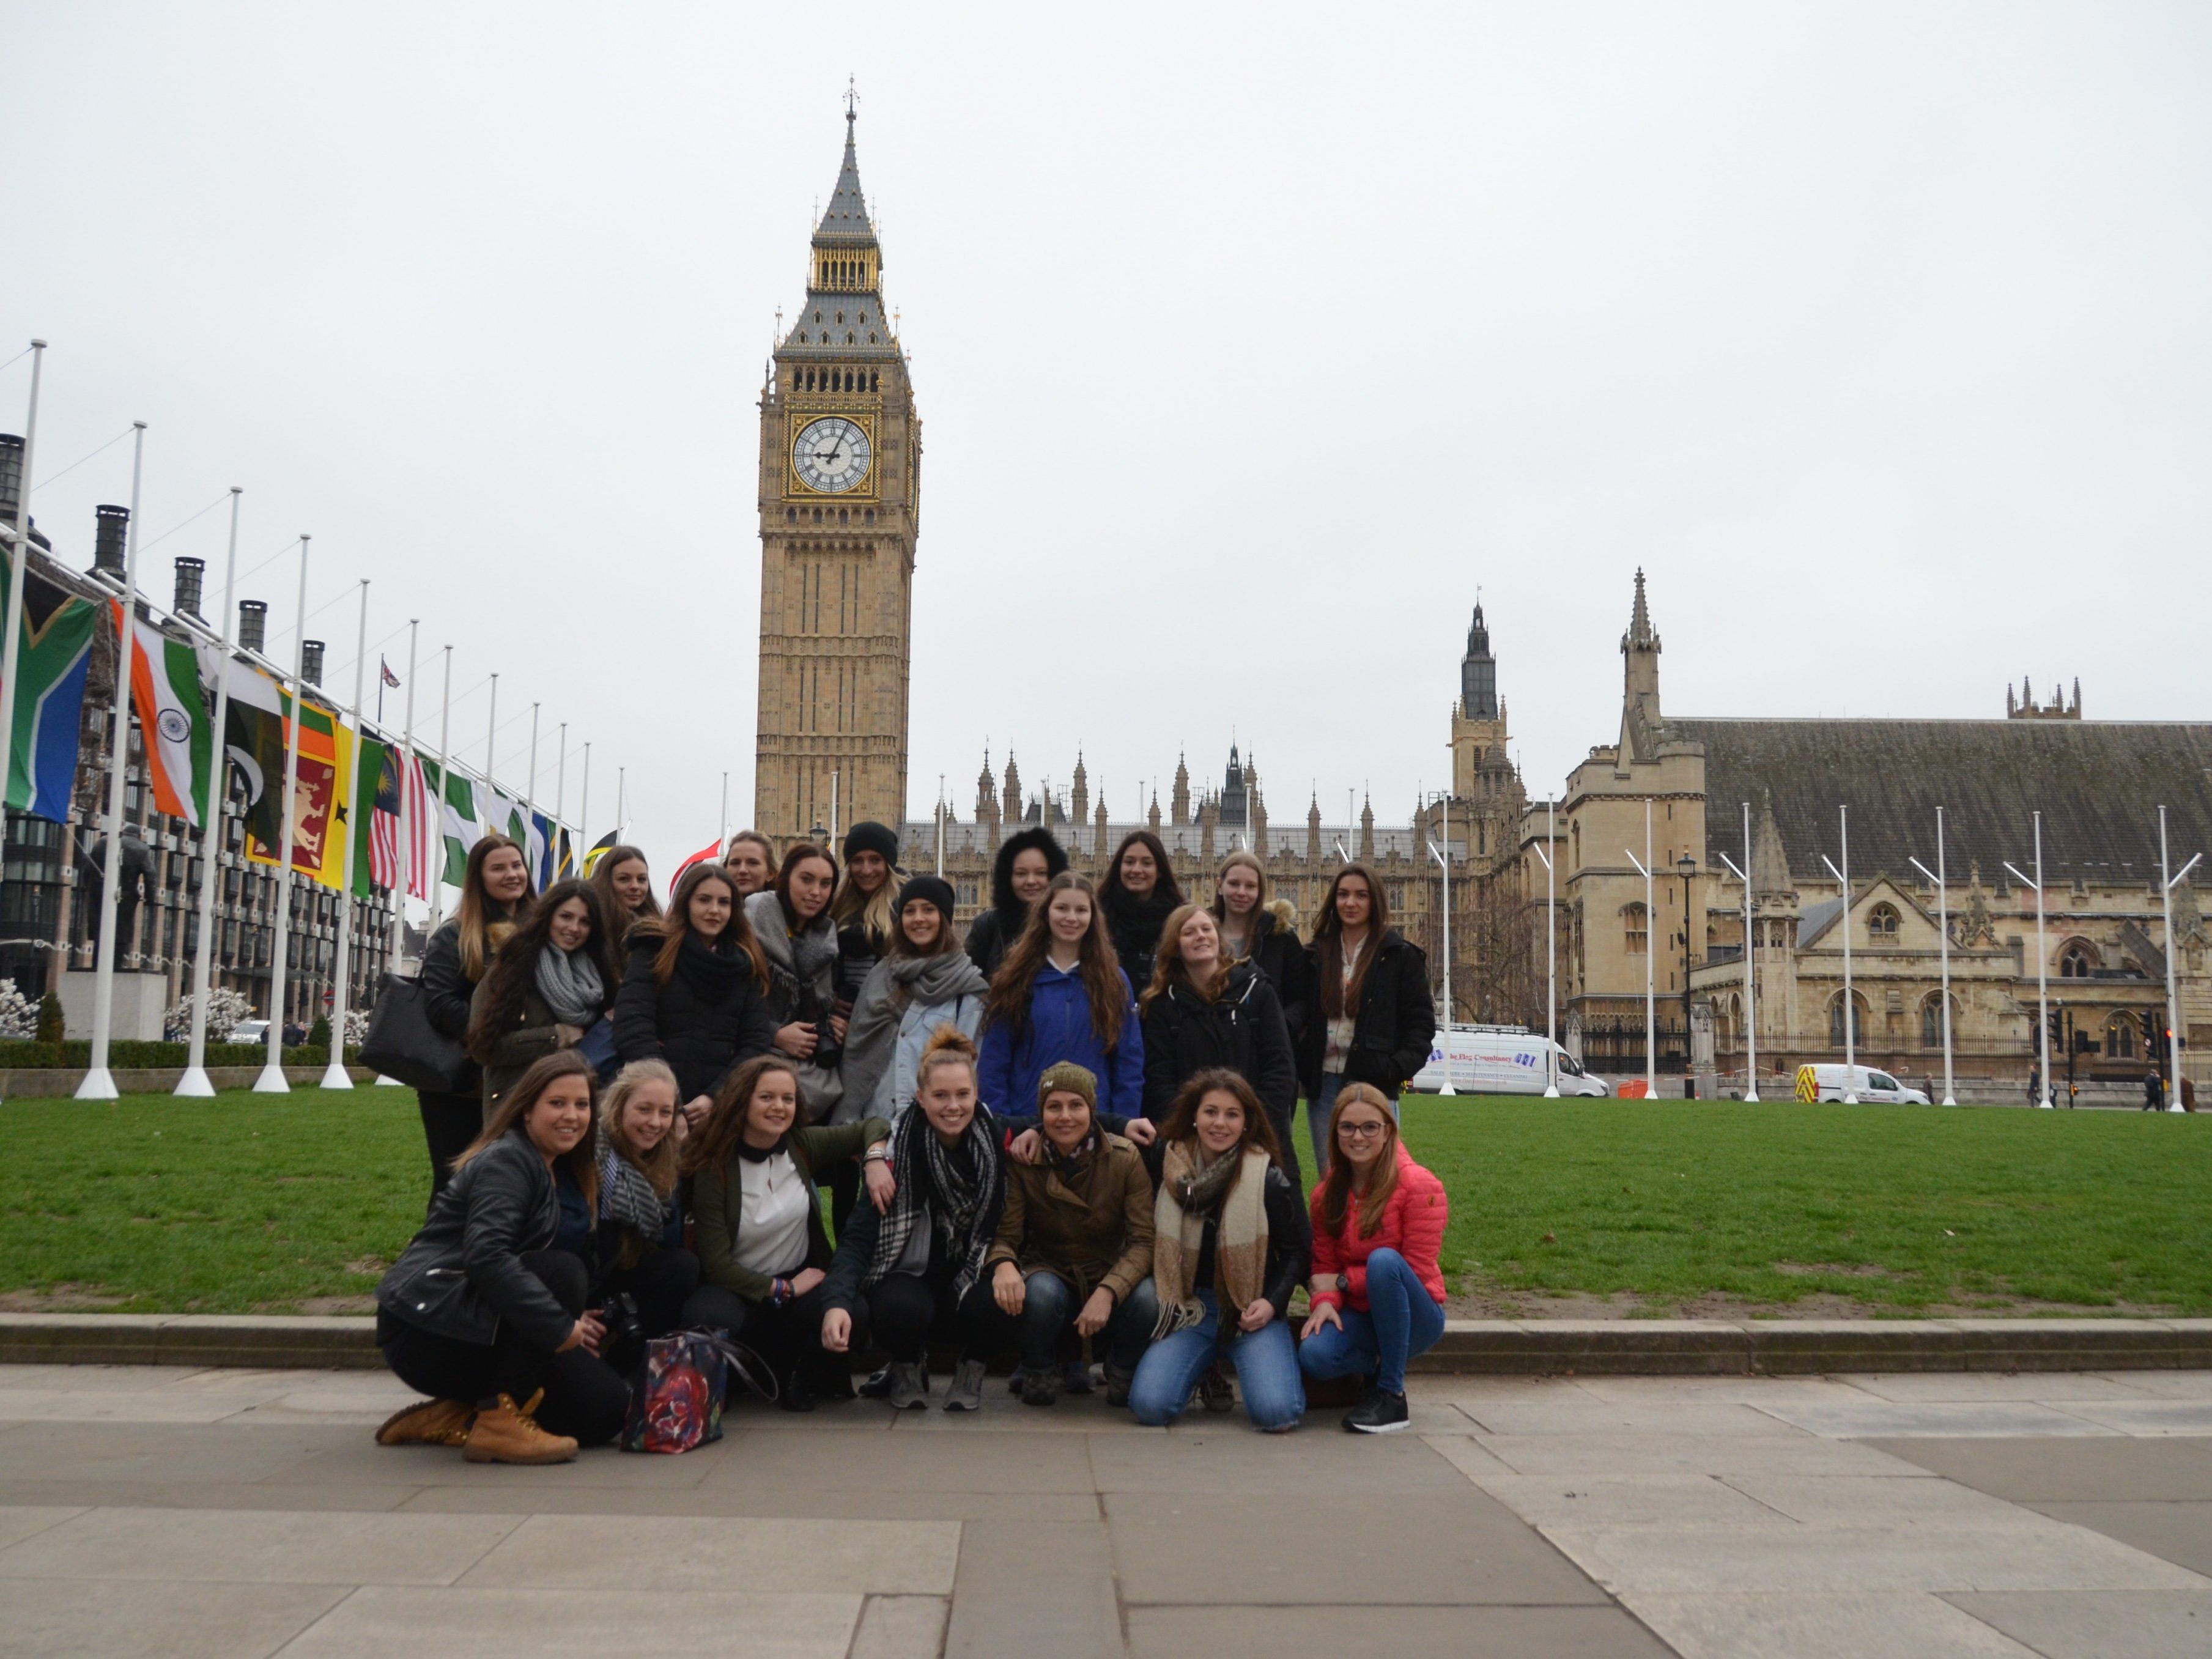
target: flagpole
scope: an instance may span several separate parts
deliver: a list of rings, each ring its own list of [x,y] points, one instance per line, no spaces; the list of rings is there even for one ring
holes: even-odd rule
[[[31,343],[33,365],[21,456],[21,474],[12,528],[14,535],[9,560],[10,580],[5,608],[4,645],[0,645],[0,851],[4,851],[6,816],[5,793],[12,764],[12,738],[19,668],[32,478],[45,340],[33,338]]]
[[[411,750],[414,738],[414,699],[417,663],[417,636],[420,619],[410,619],[409,671],[406,684],[404,727],[398,773],[399,807],[398,830],[398,854],[392,896],[392,912],[387,954],[387,974],[396,974],[404,957],[404,907],[413,877],[415,834],[410,804],[418,766]],[[398,1079],[379,1074],[375,1086],[404,1087]],[[383,684],[380,662],[380,699]]]
[[[443,872],[446,863],[444,850],[444,825],[448,786],[452,645],[443,647],[444,666],[440,732],[437,809],[430,839],[435,850],[428,930],[434,934],[442,922]]]
[[[578,832],[579,840],[583,843],[583,853],[580,854],[579,870],[581,873],[581,859],[588,854],[591,844],[588,836],[588,810],[591,750],[591,742],[586,740],[582,747],[583,761]]]
[[[562,861],[559,842],[565,807],[566,721],[557,726],[556,801],[552,830],[554,875],[556,880],[562,878]]]
[[[291,715],[286,730],[283,790],[272,950],[267,1060],[252,1089],[256,1092],[280,1093],[290,1091],[282,1061],[296,787],[298,738],[304,714],[304,634],[310,536],[302,533]]]
[[[214,720],[214,753],[208,799],[204,809],[198,924],[187,1069],[172,1093],[179,1097],[207,1097],[216,1092],[204,1068],[207,1018],[210,993],[215,892],[220,884],[218,866],[222,846],[223,809],[228,801],[228,761],[225,743],[230,667],[229,647],[241,489],[234,485],[222,609],[218,632],[220,650]]]
[[[525,805],[526,813],[534,812],[539,713],[540,704],[534,701],[531,706],[531,733],[527,761]]]
[[[107,1065],[112,1036],[114,960],[122,854],[120,836],[128,767],[132,657],[135,643],[136,586],[144,422],[134,422],[134,446],[131,507],[115,668],[116,685],[113,726],[110,746],[110,787],[105,827],[106,842],[90,1066],[75,1096],[79,1099],[114,1099],[118,1093]],[[9,599],[14,610],[22,586],[19,580]],[[32,484],[27,475],[22,488],[27,496]]]
[[[721,799],[719,834],[726,842],[730,832],[727,805],[729,773],[726,769],[722,772],[721,783]]]
[[[626,767],[618,767],[617,819],[616,832],[618,840],[626,821],[623,815],[626,801]]]
[[[350,1090],[354,1085],[343,1063],[344,1034],[349,997],[351,928],[358,822],[362,810],[360,781],[360,756],[362,742],[362,711],[365,665],[368,579],[361,579],[355,689],[352,712],[355,731],[349,805],[342,854],[337,937],[335,953],[329,1058],[321,1086],[327,1090]],[[367,808],[374,815],[374,789]],[[332,824],[337,825],[336,800],[332,804]]]

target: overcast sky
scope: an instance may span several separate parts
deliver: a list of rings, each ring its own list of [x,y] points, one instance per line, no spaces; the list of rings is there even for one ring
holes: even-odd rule
[[[2093,717],[2211,717],[2212,12],[2185,5],[1117,9],[80,6],[11,5],[0,128],[0,357],[47,337],[42,477],[144,418],[149,538],[244,485],[243,569],[311,531],[310,627],[349,688],[355,580],[371,577],[371,642],[422,617],[422,726],[434,733],[437,647],[455,645],[456,747],[482,758],[487,672],[500,672],[499,772],[522,784],[530,701],[544,702],[539,793],[551,796],[555,721],[569,722],[571,817],[588,738],[595,830],[626,765],[630,817],[660,868],[712,836],[724,768],[737,823],[750,816],[757,622],[757,404],[776,310],[799,302],[811,215],[836,179],[847,75],[858,76],[860,155],[925,422],[909,810],[970,809],[981,754],[1062,781],[1080,747],[1117,817],[1176,762],[1215,778],[1233,732],[1256,757],[1277,822],[1370,787],[1385,822],[1447,779],[1447,714],[1479,586],[1526,779],[1540,793],[1615,729],[1632,571],[1649,571],[1668,709],[1706,715],[2001,715],[2007,682],[2079,677]],[[33,508],[65,557],[88,564],[94,504],[128,499],[127,442],[42,489]],[[148,551],[159,599],[177,553],[222,559],[220,507]],[[296,565],[285,559],[246,580],[289,651]],[[0,430],[20,427],[27,364],[0,370]]]

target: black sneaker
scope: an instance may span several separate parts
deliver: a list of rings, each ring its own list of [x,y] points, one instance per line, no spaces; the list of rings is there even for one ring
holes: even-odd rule
[[[1090,1365],[1079,1358],[1066,1361],[1063,1367],[1060,1385],[1063,1391],[1070,1395],[1090,1395],[1094,1388]]]
[[[859,1397],[871,1399],[888,1398],[891,1387],[890,1366],[887,1364],[879,1368],[860,1385],[857,1391]]]
[[[1411,1419],[1405,1394],[1388,1392],[1378,1389],[1370,1389],[1360,1404],[1342,1419],[1342,1426],[1346,1431],[1376,1434],[1396,1432],[1408,1428]]]

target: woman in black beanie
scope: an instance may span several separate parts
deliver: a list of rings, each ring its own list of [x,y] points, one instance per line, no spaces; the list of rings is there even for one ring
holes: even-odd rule
[[[841,1022],[848,1018],[863,983],[890,943],[899,886],[896,868],[899,844],[896,833],[882,823],[867,820],[853,825],[843,840],[843,877],[830,902],[830,915],[838,929],[839,961],[836,973],[834,1017]]]

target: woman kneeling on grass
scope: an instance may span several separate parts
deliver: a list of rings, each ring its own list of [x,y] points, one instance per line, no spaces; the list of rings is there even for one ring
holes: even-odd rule
[[[1276,1433],[1297,1427],[1305,1401],[1292,1334],[1282,1314],[1309,1261],[1306,1218],[1297,1192],[1280,1168],[1265,1109],[1249,1083],[1237,1072],[1218,1067],[1195,1074],[1179,1093],[1161,1135],[1166,1146],[1154,1228],[1153,1280],[1161,1312],[1155,1340],[1137,1367],[1129,1404],[1139,1423],[1166,1426],[1182,1414],[1203,1373],[1224,1357],[1233,1362],[1240,1377],[1247,1414],[1255,1428]]]
[[[378,1286],[378,1342],[393,1374],[431,1399],[395,1414],[376,1431],[380,1444],[461,1444],[469,1462],[543,1463],[570,1461],[580,1444],[611,1441],[621,1430],[629,1398],[627,1382],[597,1355],[605,1331],[598,1316],[585,1310],[590,1279],[582,1259],[554,1245],[562,1221],[556,1176],[564,1173],[591,1203],[598,1195],[592,1151],[592,1066],[570,1050],[539,1059],[507,1093],[490,1125],[458,1158],[423,1226]]]
[[[995,1237],[1006,1193],[1001,1125],[977,1098],[975,1046],[949,1025],[934,1034],[919,1064],[916,1101],[893,1128],[889,1158],[896,1190],[887,1211],[860,1205],[838,1244],[824,1290],[821,1344],[829,1353],[846,1353],[872,1329],[877,1346],[888,1356],[887,1396],[897,1409],[922,1409],[929,1401],[925,1354],[931,1336],[957,1336],[962,1346],[944,1409],[979,1411],[987,1355],[1000,1346],[1012,1346],[1012,1323],[997,1306],[982,1269]]]
[[[879,1207],[891,1201],[887,1121],[874,1117],[838,1127],[799,1127],[800,1087],[793,1061],[766,1054],[746,1061],[719,1092],[705,1124],[685,1146],[684,1168],[690,1177],[696,1238],[705,1281],[684,1310],[685,1324],[724,1329],[761,1353],[774,1368],[785,1410],[811,1411],[816,1395],[852,1398],[848,1364],[824,1357],[820,1338],[826,1308],[823,1287],[833,1255],[823,1225],[817,1178],[827,1166],[865,1157],[870,1196]]]
[[[1097,1127],[1095,1076],[1083,1066],[1065,1063],[1048,1067],[1040,1083],[1042,1148],[1039,1161],[1009,1170],[1006,1202],[991,1255],[994,1296],[1001,1311],[1020,1320],[1024,1404],[1051,1407],[1059,1396],[1060,1380],[1054,1349],[1069,1329],[1085,1342],[1108,1332],[1107,1404],[1126,1406],[1133,1376],[1158,1316],[1151,1280],[1153,1226],[1152,1184],[1134,1144]],[[1087,1393],[1088,1365],[1079,1358],[1070,1369]]]
[[[1358,1374],[1367,1380],[1367,1395],[1341,1422],[1347,1431],[1390,1433],[1409,1425],[1404,1374],[1407,1360],[1432,1346],[1443,1334],[1445,1288],[1438,1259],[1448,1217],[1448,1200],[1443,1183],[1406,1151],[1384,1096],[1370,1085],[1350,1083],[1336,1095],[1328,1130],[1333,1150],[1328,1176],[1312,1195],[1313,1251],[1310,1315],[1303,1329],[1298,1359],[1304,1374],[1318,1379]]]

